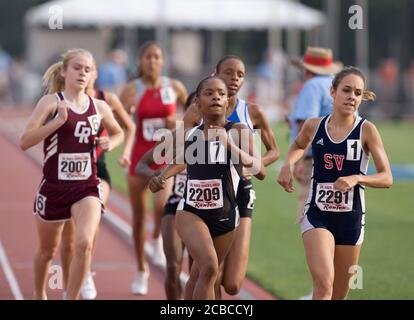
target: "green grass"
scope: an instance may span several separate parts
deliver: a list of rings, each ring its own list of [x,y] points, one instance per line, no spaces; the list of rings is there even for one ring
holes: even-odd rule
[[[366,193],[367,210],[365,240],[363,245],[359,264],[363,271],[363,290],[350,290],[349,299],[414,299],[414,286],[411,281],[414,277],[414,257],[413,253],[414,233],[414,217],[410,200],[414,190],[414,182],[395,182],[391,189],[368,189]],[[277,166],[273,165],[268,170],[268,176],[265,181],[254,181],[257,197],[254,214],[252,237],[248,275],[281,299],[295,299],[310,292],[311,282],[304,255],[299,226],[295,224],[296,206],[296,194],[287,194],[275,182]],[[385,122],[376,124],[382,136],[386,150],[393,164],[413,163],[414,151],[410,139],[414,132],[414,124]],[[125,174],[116,162],[120,152],[119,148],[108,155],[108,165],[112,175],[114,186],[121,191],[126,192]],[[285,124],[273,125],[283,159],[287,153],[288,130]]]

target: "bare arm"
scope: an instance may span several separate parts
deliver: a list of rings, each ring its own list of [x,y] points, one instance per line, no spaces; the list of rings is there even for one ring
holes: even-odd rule
[[[167,179],[181,172],[185,169],[187,165],[185,164],[169,164],[160,174],[160,175],[152,177],[150,181],[149,182],[149,186],[150,190],[154,193],[159,191],[160,190],[165,188],[165,183]]]
[[[134,81],[131,81],[126,84],[120,95],[120,100],[125,109],[128,114],[133,114],[135,111],[137,100],[136,88],[135,83]]]
[[[266,153],[263,155],[262,159],[264,166],[268,166],[278,160],[280,155],[280,151],[276,143],[276,139],[270,127],[269,123],[265,114],[263,110],[260,106],[252,104],[253,105],[249,105],[249,113],[253,121],[254,127],[261,130],[261,139],[266,149]]]
[[[320,120],[319,118],[311,118],[313,119],[306,120],[301,130],[296,138],[294,142],[290,147],[284,163],[278,176],[277,181],[287,192],[294,192],[293,179],[291,170],[291,166],[293,165],[302,158],[310,143],[316,131],[319,124]]]
[[[98,142],[101,146],[103,150],[107,151],[111,151],[122,143],[124,138],[124,133],[118,123],[115,119],[113,114],[110,108],[106,102],[102,100],[96,100],[96,104],[102,118],[102,122],[103,126],[108,132],[108,137],[101,137],[97,139]]]
[[[54,95],[46,95],[40,99],[32,113],[20,139],[20,145],[21,149],[25,150],[39,143],[63,125],[67,119],[67,112],[68,106],[66,102],[58,101]],[[48,121],[55,111],[56,109],[58,112],[58,116],[52,120]]]
[[[389,188],[393,183],[393,179],[389,161],[387,156],[379,133],[375,125],[370,122],[366,122],[362,128],[362,141],[364,149],[367,153],[371,153],[372,155],[377,172],[376,174],[366,175],[361,174],[338,178],[334,185],[335,188],[342,191],[347,191],[353,188],[357,184],[365,185],[365,186],[377,188]]]
[[[187,99],[188,95],[188,94],[187,90],[182,82],[174,79],[172,81],[172,86],[177,96],[177,102],[179,106],[183,108]]]
[[[115,94],[111,93],[107,93],[107,101],[115,117],[121,126],[126,129],[125,140],[125,144],[123,152],[119,159],[120,166],[126,166],[130,164],[131,153],[135,137],[136,128],[135,124],[131,118],[125,110],[119,98]]]

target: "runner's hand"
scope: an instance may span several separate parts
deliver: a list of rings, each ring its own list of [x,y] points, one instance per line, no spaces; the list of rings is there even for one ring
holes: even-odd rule
[[[99,137],[95,139],[96,143],[105,151],[110,151],[111,149],[111,142],[109,138],[110,137],[105,136],[103,137]]]
[[[126,155],[122,154],[119,158],[118,160],[119,164],[123,167],[127,167],[129,166],[131,162],[130,163],[130,158]]]
[[[283,187],[285,191],[290,193],[294,191],[292,173],[290,167],[291,166],[285,165],[281,168],[281,170],[277,179],[277,182]]]
[[[165,188],[166,180],[164,176],[160,175],[159,176],[155,176],[150,179],[149,184],[149,189],[154,193],[159,191]]]
[[[356,175],[352,175],[350,176],[346,176],[340,177],[336,180],[334,184],[334,188],[338,190],[343,192],[350,191],[352,190],[354,186],[358,183],[358,176]]]
[[[57,104],[58,119],[63,123],[65,123],[68,117],[68,109],[70,108],[69,104],[65,101],[58,101]]]

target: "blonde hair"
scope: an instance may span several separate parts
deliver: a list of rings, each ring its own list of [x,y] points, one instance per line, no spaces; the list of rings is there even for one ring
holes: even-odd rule
[[[92,65],[95,69],[96,63],[92,54],[88,50],[79,48],[77,49],[71,49],[62,54],[62,60],[50,66],[44,74],[43,77],[43,84],[46,88],[46,94],[50,94],[65,90],[65,80],[63,76],[62,78],[61,71],[63,70],[67,70],[68,65],[71,59],[80,54],[89,55],[92,60],[93,64]]]

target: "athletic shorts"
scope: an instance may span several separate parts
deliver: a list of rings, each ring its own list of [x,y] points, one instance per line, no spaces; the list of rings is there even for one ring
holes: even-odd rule
[[[104,207],[102,201],[102,189],[100,184],[90,183],[77,183],[73,185],[49,183],[45,180],[43,180],[40,185],[38,192],[35,199],[34,208],[34,214],[36,214],[43,220],[51,222],[57,222],[69,220],[71,217],[71,209],[72,205],[81,200],[88,197],[93,197],[98,199],[101,203],[101,212],[104,213]]]
[[[364,237],[365,217],[364,213],[354,212],[345,213],[329,212],[322,212],[316,209],[309,208],[304,217],[301,223],[301,231],[302,235],[307,231],[317,228],[322,228],[331,232],[335,240],[335,245],[362,245]]]
[[[236,201],[239,209],[240,217],[241,219],[246,217],[251,218],[253,213],[254,205],[254,200],[256,199],[255,192],[251,179],[240,179],[237,192]]]
[[[178,205],[182,198],[174,194],[171,194],[168,199],[166,204],[164,208],[164,215],[175,215]]]
[[[208,228],[212,237],[213,238],[224,234],[234,230],[239,224],[240,220],[239,210],[238,210],[237,206],[228,212],[220,215],[214,214],[209,210],[202,210],[196,209],[190,205],[186,204],[184,197],[178,204],[177,210],[181,210],[186,211],[192,213],[196,215],[204,221]]]
[[[109,184],[110,187],[112,187],[111,180],[111,178],[104,159],[100,160],[102,158],[99,158],[97,162],[97,177],[105,181]]]

